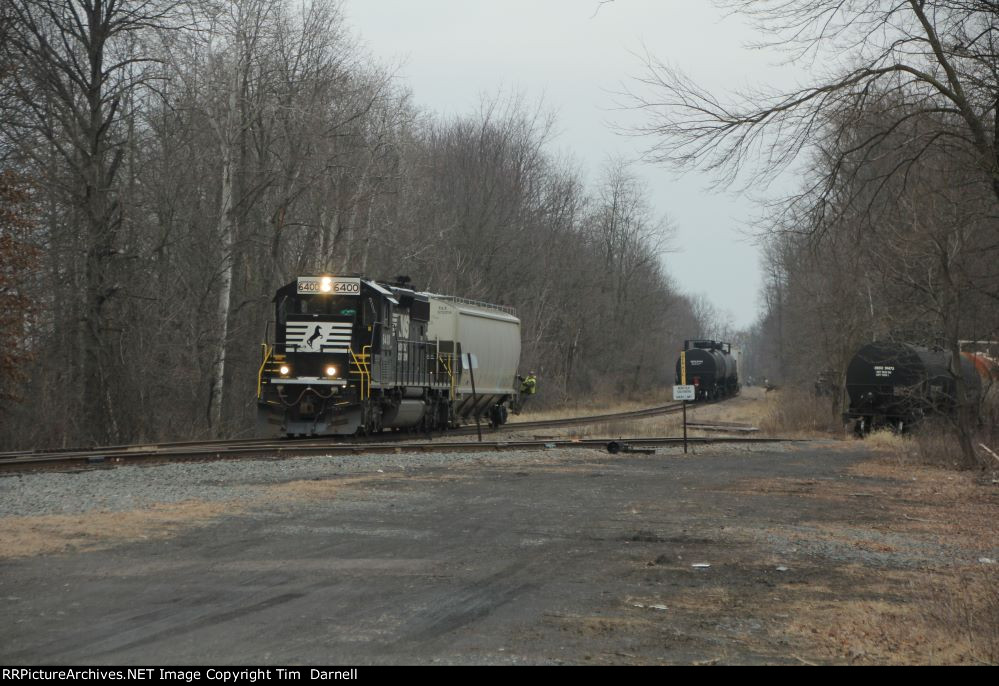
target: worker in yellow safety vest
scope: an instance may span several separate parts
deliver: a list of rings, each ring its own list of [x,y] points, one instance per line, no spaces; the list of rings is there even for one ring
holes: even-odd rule
[[[527,377],[522,379],[520,390],[521,395],[532,395],[536,394],[537,388],[537,380],[535,376],[535,372],[531,371]]]
[[[519,392],[510,400],[510,407],[512,412],[519,415],[529,397],[535,395],[537,390],[537,380],[534,371],[531,371],[526,378],[519,375],[516,377],[520,382]]]

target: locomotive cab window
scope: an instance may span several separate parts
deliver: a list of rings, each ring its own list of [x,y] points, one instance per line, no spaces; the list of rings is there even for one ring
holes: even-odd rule
[[[279,302],[277,309],[277,316],[278,324],[282,327],[286,325],[289,308],[289,298],[284,295]]]
[[[348,296],[311,295],[299,297],[295,302],[294,309],[294,314],[312,314],[342,316],[356,316],[357,304],[357,298]]]
[[[381,344],[382,332],[382,309],[383,305],[381,297],[370,295],[364,295],[360,302],[360,321],[364,331],[370,336],[369,340],[373,353],[380,353],[382,348]],[[383,306],[387,307],[387,303]]]

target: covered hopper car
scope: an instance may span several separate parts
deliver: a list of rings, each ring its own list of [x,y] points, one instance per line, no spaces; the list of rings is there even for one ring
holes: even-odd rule
[[[478,416],[496,425],[506,422],[508,404],[516,397],[516,377],[520,354],[520,321],[511,308],[425,292],[356,276],[303,276],[279,289],[274,299],[273,339],[264,343],[258,375],[257,396],[260,434],[297,436],[369,434],[392,428],[427,432],[443,430]]]

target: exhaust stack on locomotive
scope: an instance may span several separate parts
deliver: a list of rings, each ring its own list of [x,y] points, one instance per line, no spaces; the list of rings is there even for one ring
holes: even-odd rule
[[[265,342],[258,377],[258,410],[262,433],[294,436],[368,434],[388,429],[443,430],[471,417],[484,417],[494,425],[506,422],[507,404],[515,398],[520,349],[520,322],[511,308],[417,291],[398,285],[384,284],[358,276],[303,276],[279,289],[275,297],[274,341]]]

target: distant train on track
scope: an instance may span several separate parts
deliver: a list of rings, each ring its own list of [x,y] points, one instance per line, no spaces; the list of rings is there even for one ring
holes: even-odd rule
[[[681,360],[686,358],[686,384],[695,386],[696,400],[713,400],[737,395],[740,389],[738,364],[739,350],[733,351],[731,343],[702,339],[684,341],[684,354],[677,359],[675,384],[682,384],[682,373]]]
[[[520,344],[520,321],[511,308],[453,297],[415,291],[403,285],[379,283],[360,276],[302,276],[277,291],[274,301],[273,339],[264,343],[257,381],[258,416],[261,434],[296,436],[372,434],[389,428],[429,432],[444,430],[473,417],[483,418],[495,426],[505,423],[510,403],[516,400]]]
[[[854,433],[861,436],[879,428],[889,427],[902,432],[928,415],[951,415],[957,407],[957,377],[950,370],[952,355],[949,351],[890,341],[880,341],[867,344],[860,348],[848,364],[845,383],[850,405],[843,416],[844,422],[854,421]],[[995,378],[996,369],[989,359],[976,353],[961,352],[960,371],[970,402],[977,404],[988,382]]]

